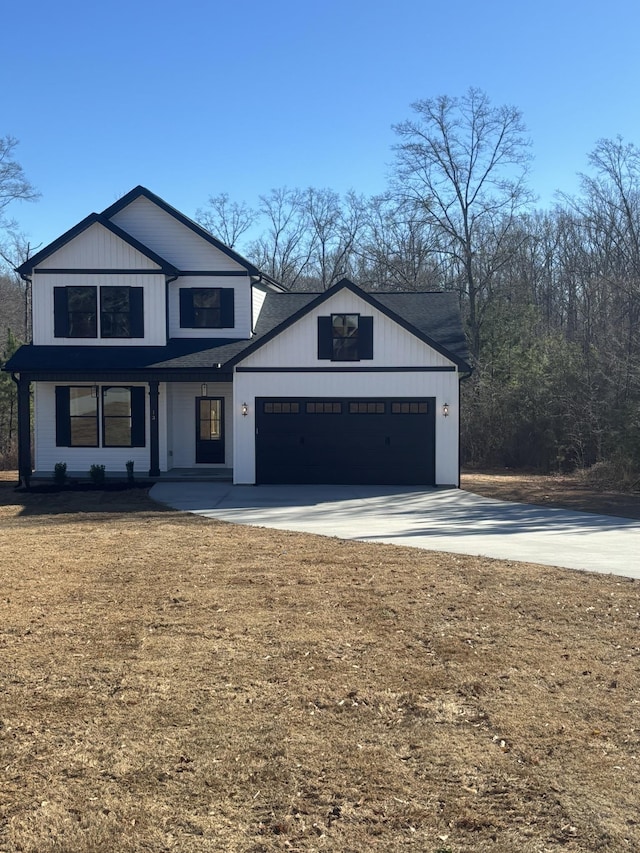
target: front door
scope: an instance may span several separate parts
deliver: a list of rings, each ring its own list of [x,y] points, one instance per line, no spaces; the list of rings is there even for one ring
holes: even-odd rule
[[[224,432],[224,398],[200,397],[196,399],[196,463],[224,463],[225,459]]]

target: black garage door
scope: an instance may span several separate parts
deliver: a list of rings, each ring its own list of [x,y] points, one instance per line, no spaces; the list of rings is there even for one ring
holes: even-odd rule
[[[338,484],[433,485],[435,481],[435,398],[386,398],[382,399],[344,398],[257,398],[256,403],[256,478],[258,483],[317,483]]]

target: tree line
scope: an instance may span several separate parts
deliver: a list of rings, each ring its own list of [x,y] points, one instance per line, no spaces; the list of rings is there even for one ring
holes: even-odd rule
[[[397,125],[392,175],[385,192],[368,198],[353,191],[343,196],[328,188],[277,188],[260,196],[255,207],[221,192],[195,213],[201,225],[291,290],[323,291],[345,275],[369,290],[449,290],[459,296],[474,371],[462,385],[462,457],[467,466],[531,467],[543,471],[571,470],[600,463],[614,469],[619,480],[637,481],[640,460],[640,148],[617,137],[596,142],[576,196],[560,195],[550,209],[538,209],[529,182],[531,146],[520,110],[511,106],[495,106],[482,90],[471,89],[460,97],[443,96],[414,103],[411,118]],[[6,427],[0,415],[0,455]]]

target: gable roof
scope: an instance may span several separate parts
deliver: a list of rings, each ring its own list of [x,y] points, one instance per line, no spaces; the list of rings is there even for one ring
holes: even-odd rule
[[[15,269],[21,277],[31,274],[36,266],[60,249],[69,243],[93,225],[97,223],[131,246],[159,266],[162,272],[169,275],[174,275],[179,272],[174,266],[141,243],[125,231],[100,214],[92,213],[75,226],[38,252]]]
[[[279,283],[262,272],[250,262],[223,243],[196,222],[183,214],[146,188],[139,185],[107,208],[102,212],[102,216],[109,219],[128,206],[134,201],[142,197],[156,205],[210,244],[246,269],[250,275],[260,278],[279,288],[284,289]]]
[[[448,292],[432,292],[372,293],[364,291],[346,277],[321,294],[295,293],[267,294],[258,321],[254,340],[227,363],[229,367],[235,365],[291,326],[304,316],[324,303],[341,290],[349,290],[421,340],[433,349],[454,363],[463,371],[471,371],[467,346],[461,322],[458,302],[455,294]]]

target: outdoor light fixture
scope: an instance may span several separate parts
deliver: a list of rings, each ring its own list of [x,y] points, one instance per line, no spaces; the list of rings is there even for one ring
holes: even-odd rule
[[[442,414],[445,418],[448,417],[449,413],[449,404],[445,402],[442,406]]]
[[[207,397],[208,395],[208,388],[207,383],[202,383],[201,386],[201,396],[203,397]]]
[[[243,416],[247,416],[248,414],[248,404],[244,401],[241,405],[241,411]]]

